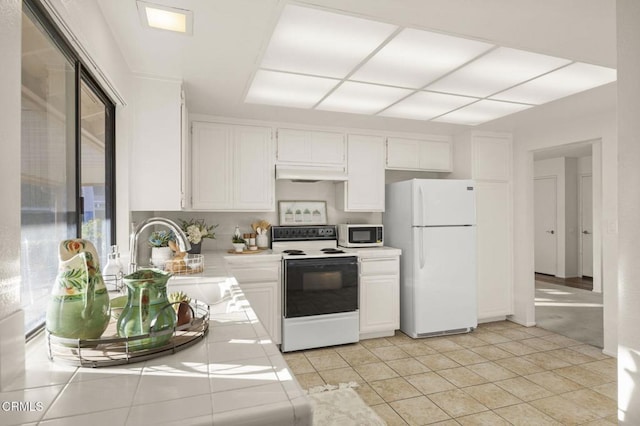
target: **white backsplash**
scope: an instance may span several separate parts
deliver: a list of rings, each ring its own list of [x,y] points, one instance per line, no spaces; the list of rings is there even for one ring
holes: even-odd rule
[[[251,224],[260,220],[265,220],[274,225],[278,225],[277,201],[300,200],[308,200],[327,201],[327,216],[328,224],[351,223],[382,223],[382,213],[348,213],[336,209],[335,198],[335,184],[331,182],[301,183],[296,183],[288,181],[276,181],[276,212],[217,212],[181,211],[133,212],[132,221],[138,223],[148,217],[155,216],[165,217],[173,220],[194,218],[198,219],[203,218],[208,225],[216,224],[220,225],[215,229],[216,239],[205,239],[202,246],[202,251],[228,249],[232,248],[231,238],[237,225],[242,233],[252,232]],[[143,251],[145,244],[141,244],[139,250]]]

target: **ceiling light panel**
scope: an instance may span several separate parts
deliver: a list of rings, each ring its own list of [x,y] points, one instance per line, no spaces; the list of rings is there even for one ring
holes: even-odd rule
[[[425,31],[412,29],[405,29],[387,44],[349,78],[355,80],[419,89],[439,77],[451,71],[490,49],[495,46],[487,43]]]
[[[317,103],[332,89],[339,83],[339,80],[307,76],[262,70],[258,70],[246,97],[245,101],[249,103],[273,105],[302,108],[311,108]]]
[[[616,81],[616,70],[604,67],[582,63],[575,63],[535,79],[496,95],[492,97],[493,99],[536,104],[541,104],[586,90],[605,84]]]
[[[429,90],[470,96],[485,97],[506,89],[570,63],[569,60],[510,48],[500,47],[462,68],[428,86]]]
[[[475,103],[434,119],[433,121],[450,123],[454,124],[475,125],[483,123],[532,107],[532,105],[486,100],[482,100]]]
[[[411,119],[424,120],[428,120],[479,100],[475,98],[444,94],[427,92],[418,92],[392,106],[378,114],[382,116]]]
[[[374,114],[405,96],[409,95],[412,91],[408,89],[403,89],[362,83],[350,82],[345,82],[340,86],[317,106],[316,109],[353,113],[370,114]]]
[[[394,25],[293,5],[286,5],[267,48],[261,64],[262,68],[340,78],[344,77],[349,73],[397,29]]]
[[[138,0],[137,5],[138,11],[142,24],[151,28],[187,34],[193,34],[193,12],[189,10],[170,7],[142,1]]]

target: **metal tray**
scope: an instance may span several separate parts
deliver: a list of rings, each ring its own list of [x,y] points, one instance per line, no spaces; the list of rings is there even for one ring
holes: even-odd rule
[[[208,331],[210,311],[208,304],[194,299],[190,303],[193,313],[193,320],[189,323],[171,329],[130,337],[117,337],[116,325],[117,321],[112,317],[107,329],[100,339],[72,339],[55,336],[46,331],[47,350],[49,359],[79,366],[97,368],[139,362],[175,353],[191,346],[204,339]],[[166,345],[156,348],[132,351],[129,350],[129,343],[137,340],[167,334],[173,334],[172,338]]]

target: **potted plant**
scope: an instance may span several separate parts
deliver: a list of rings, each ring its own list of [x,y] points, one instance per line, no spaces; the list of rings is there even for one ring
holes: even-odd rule
[[[235,252],[241,252],[244,250],[245,244],[245,240],[238,234],[234,234],[232,237],[232,244],[234,248]]]
[[[172,251],[169,245],[169,241],[175,241],[175,234],[171,231],[162,230],[152,232],[148,240],[149,245],[152,249],[151,260],[153,265],[159,268],[164,267],[164,264],[172,257]]]
[[[181,228],[185,233],[191,245],[191,249],[187,253],[196,254],[200,254],[201,250],[202,240],[208,238],[215,239],[214,229],[218,227],[218,225],[207,225],[203,219],[193,219],[185,220],[179,219]]]

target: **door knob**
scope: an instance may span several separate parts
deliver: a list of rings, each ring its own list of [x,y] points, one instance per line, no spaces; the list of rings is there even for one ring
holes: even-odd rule
[[[583,234],[588,234],[586,235],[591,234],[589,231],[585,230],[584,229]]]
[[[555,231],[553,230],[549,230],[545,232],[552,234],[555,234]]]

